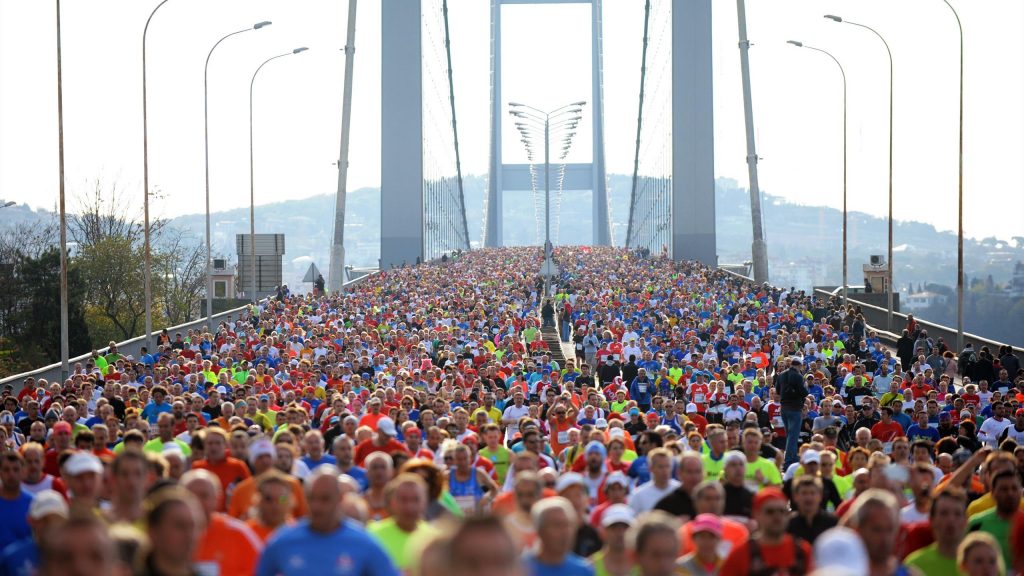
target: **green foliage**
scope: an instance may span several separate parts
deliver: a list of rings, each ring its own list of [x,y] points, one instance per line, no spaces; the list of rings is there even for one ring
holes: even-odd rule
[[[0,285],[3,296],[0,306],[3,319],[0,335],[0,373],[11,373],[49,363],[60,357],[60,255],[58,250],[51,248],[35,257],[16,252],[5,257],[6,272]],[[92,345],[83,304],[86,287],[79,269],[69,265],[68,288],[69,353],[72,357],[88,352]]]
[[[144,295],[144,251],[127,237],[103,236],[90,245],[83,246],[75,262],[81,268],[87,289],[87,304],[90,318],[104,320],[114,332],[110,339],[120,341],[132,338],[144,329],[145,302]]]

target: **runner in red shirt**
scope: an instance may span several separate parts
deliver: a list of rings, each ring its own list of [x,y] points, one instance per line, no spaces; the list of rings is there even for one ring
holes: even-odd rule
[[[398,452],[408,453],[407,447],[402,443],[396,440],[397,432],[394,422],[391,418],[385,416],[378,420],[377,425],[377,432],[375,436],[358,444],[355,450],[354,457],[354,461],[356,465],[362,467],[366,458],[371,454],[375,452],[383,452],[389,455]]]
[[[892,442],[893,439],[904,435],[904,431],[901,425],[892,419],[892,408],[888,406],[883,406],[880,411],[881,413],[881,421],[873,425],[871,429],[872,438],[875,438],[884,443]]]
[[[733,549],[720,568],[719,574],[749,574],[756,573],[805,574],[813,571],[813,560],[811,546],[805,541],[788,534],[786,530],[789,516],[789,503],[782,491],[776,488],[767,488],[755,495],[753,503],[753,515],[760,529],[759,534]]]

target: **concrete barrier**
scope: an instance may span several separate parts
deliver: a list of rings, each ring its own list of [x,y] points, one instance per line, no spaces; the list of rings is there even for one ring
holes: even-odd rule
[[[894,346],[907,322],[907,314],[893,311],[893,327],[887,326],[888,312],[886,308],[858,300],[857,295],[848,295],[848,301],[860,307],[867,324],[878,333],[881,339],[890,343]],[[926,321],[916,318],[917,324],[928,333],[933,340],[942,337],[948,347],[958,354],[961,350],[955,350],[957,337],[957,329]],[[986,345],[994,355],[998,355],[998,349],[1007,343],[1000,342],[965,332],[964,337],[964,344],[972,343],[976,351]],[[814,295],[823,297],[832,298],[831,293],[823,290],[816,290]]]
[[[15,394],[21,391],[26,378],[32,377],[37,380],[44,379],[50,382],[61,380],[61,362],[53,364],[22,373],[9,376],[0,380],[0,387],[10,384],[14,387]],[[138,359],[141,355],[141,349],[145,344],[147,338],[143,335],[116,344],[118,349],[121,354],[134,356]],[[190,322],[166,328],[169,333],[186,332],[191,329],[202,329],[206,324],[208,320],[204,317]],[[222,321],[243,313],[248,306],[243,306],[212,315],[212,320],[214,327]],[[349,289],[358,285],[379,272],[372,272],[344,284],[342,289]],[[69,359],[69,368],[73,369],[75,363],[88,361],[92,352]],[[107,351],[107,347],[96,349],[101,352]],[[163,330],[153,332],[154,338]]]
[[[862,295],[856,294],[848,294],[848,301],[860,306],[868,327],[876,332],[882,341],[894,347],[907,321],[907,314],[894,311],[893,316],[894,327],[887,326],[888,312],[886,307],[879,306],[857,299]],[[918,326],[923,328],[933,340],[941,336],[951,349],[956,348],[957,329],[917,319]],[[972,343],[976,351],[987,345],[994,355],[998,353],[999,348],[1003,343],[964,332],[964,344]],[[813,295],[827,300],[833,297],[830,290],[814,289]],[[752,278],[724,269],[719,268],[725,273],[736,278],[752,282]],[[958,355],[961,350],[954,350]]]

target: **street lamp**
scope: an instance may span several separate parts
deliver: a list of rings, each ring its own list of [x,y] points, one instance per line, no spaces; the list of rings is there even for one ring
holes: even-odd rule
[[[255,80],[259,72],[265,65],[274,60],[287,56],[294,55],[309,49],[305,47],[299,47],[289,52],[281,54],[268,58],[258,66],[253,75],[250,84],[249,113],[250,166],[250,247],[252,282],[252,301],[255,306],[257,299],[256,259],[255,248],[255,224],[254,201],[253,152],[253,89]]]
[[[581,119],[579,115],[586,101],[578,101],[560,107],[550,111],[544,111],[528,105],[516,102],[509,102],[509,114],[523,121],[516,124],[526,140],[534,130],[538,131],[543,127],[544,149],[545,211],[545,268],[549,274],[550,268],[552,246],[550,240],[550,180],[549,176],[550,162],[550,135],[552,127],[566,129],[568,125],[575,125]],[[552,122],[553,117],[556,121]]]
[[[144,29],[142,47],[142,87],[143,131],[144,193],[144,274],[145,324],[145,342],[148,349],[152,352],[152,300],[151,277],[151,252],[150,239],[148,167],[148,122],[147,107],[146,40],[150,23],[154,15],[168,0],[162,0],[153,10],[147,19]]]
[[[963,218],[964,209],[963,200],[963,119],[964,86],[963,77],[964,66],[963,47],[963,33],[962,24],[958,14],[948,0],[943,0],[953,13],[958,24],[960,48],[959,77],[959,153],[958,176],[958,250],[957,271],[958,276],[957,283],[957,351],[963,350],[964,346],[963,311],[964,289]]]
[[[8,201],[1,205],[0,204],[0,208],[5,208],[10,207],[15,205],[17,203],[14,201]]]
[[[272,24],[269,20],[256,23],[253,27],[240,30],[227,34],[218,40],[209,51],[204,68],[204,118],[205,180],[205,192],[206,256],[206,279],[207,327],[212,330],[212,298],[213,294],[210,206],[209,163],[208,124],[208,66],[213,53],[219,44],[229,37],[252,30],[258,30]]]
[[[843,19],[835,15],[825,15],[824,18],[840,23],[844,23],[867,29],[876,35],[882,42],[886,49],[889,60],[889,155],[888,178],[888,221],[887,290],[887,331],[893,332],[893,240],[893,63],[891,51],[887,42],[876,30],[866,25]]]
[[[63,122],[62,63],[61,24],[61,11],[60,0],[56,0],[56,27],[57,89],[58,141],[59,187],[59,215],[60,261],[59,300],[60,332],[61,378],[62,384],[69,377],[69,328],[68,305],[68,263],[65,188],[65,176]],[[4,207],[12,206],[15,202],[7,202]]]
[[[790,39],[787,43],[795,46],[810,49],[825,54],[835,62],[841,72],[843,92],[843,192],[842,261],[843,283],[842,287],[843,307],[847,307],[848,283],[847,234],[848,230],[847,195],[847,86],[845,71],[841,63],[828,51]]]

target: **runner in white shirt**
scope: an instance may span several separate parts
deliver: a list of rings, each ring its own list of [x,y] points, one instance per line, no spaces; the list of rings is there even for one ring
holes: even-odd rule
[[[638,487],[629,498],[628,504],[638,514],[652,510],[660,500],[680,486],[680,482],[672,477],[672,460],[670,452],[662,448],[656,448],[647,455],[648,464],[651,476],[651,480]]]
[[[523,392],[518,389],[513,394],[513,404],[506,407],[502,415],[501,424],[505,426],[505,442],[510,441],[519,431],[518,423],[520,418],[529,415],[529,408],[524,402]]]
[[[984,421],[978,430],[978,439],[995,449],[998,445],[1000,435],[1008,428],[1012,425],[1010,421],[1003,417],[1005,409],[1003,404],[1000,402],[993,405],[993,416]]]

